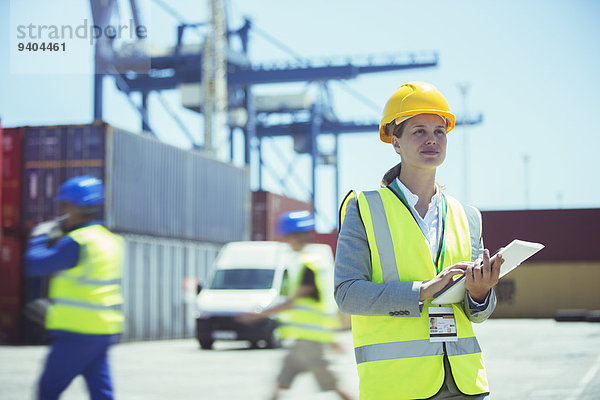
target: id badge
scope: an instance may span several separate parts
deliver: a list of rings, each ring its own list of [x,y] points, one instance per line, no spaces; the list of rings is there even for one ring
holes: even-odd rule
[[[452,307],[429,307],[429,324],[430,342],[447,342],[458,341],[457,332],[453,309]]]

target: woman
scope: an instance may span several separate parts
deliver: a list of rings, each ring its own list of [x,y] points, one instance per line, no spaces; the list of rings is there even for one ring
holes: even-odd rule
[[[492,288],[497,282],[503,258],[499,254],[491,266],[489,251],[483,248],[480,213],[474,208],[463,205],[443,192],[435,181],[436,169],[443,163],[446,153],[446,136],[454,127],[455,119],[445,99],[433,85],[422,82],[413,82],[401,86],[388,100],[380,126],[380,140],[392,144],[402,161],[384,176],[386,186],[376,191],[350,192],[343,203],[340,212],[341,219],[335,266],[335,297],[341,311],[351,314],[361,399],[456,399],[465,398],[486,399],[489,392],[481,351],[470,322],[481,322],[488,318],[495,307],[496,300]],[[465,274],[467,291],[463,302],[441,307],[431,304],[432,298],[459,274]],[[447,328],[442,335],[430,330],[431,317]]]

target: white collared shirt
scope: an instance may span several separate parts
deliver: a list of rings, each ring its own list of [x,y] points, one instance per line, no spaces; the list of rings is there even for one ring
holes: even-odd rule
[[[440,229],[441,227],[439,211],[441,203],[441,192],[437,184],[435,187],[435,193],[431,200],[428,209],[424,218],[420,216],[415,207],[419,197],[411,192],[397,177],[395,181],[407,200],[411,212],[428,242],[431,255],[434,263],[436,262],[437,251],[440,245],[439,240],[441,234]],[[469,307],[473,310],[478,311],[482,311],[488,307],[490,296],[489,292],[483,303],[479,303],[473,300],[467,291],[467,296],[469,303]],[[419,304],[422,308],[424,302],[420,300]]]
[[[434,262],[435,263],[439,245],[439,229],[441,225],[439,221],[439,208],[441,200],[441,195],[438,186],[435,187],[435,193],[432,198],[424,218],[420,216],[415,207],[419,199],[418,195],[413,194],[397,177],[395,181],[407,200],[411,212],[428,242],[431,255]]]

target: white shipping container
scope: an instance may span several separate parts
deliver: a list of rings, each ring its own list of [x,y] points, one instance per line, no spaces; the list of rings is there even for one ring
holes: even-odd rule
[[[127,234],[121,234],[125,241],[125,254],[122,285],[124,299],[123,310],[126,320],[121,340],[126,341],[173,339],[195,337],[194,301],[198,282],[206,286],[212,273],[213,263],[221,246],[216,244]]]
[[[115,230],[134,233],[223,243],[249,237],[249,210],[250,195],[247,170],[208,157],[200,152],[186,150],[165,144],[151,137],[132,134],[119,130],[115,130],[107,134],[107,155],[106,172],[108,185],[105,219],[108,226]]]

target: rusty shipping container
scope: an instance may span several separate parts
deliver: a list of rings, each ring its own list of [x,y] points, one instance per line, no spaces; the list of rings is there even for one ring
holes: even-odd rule
[[[327,233],[316,233],[314,236],[313,241],[316,243],[320,243],[329,245],[332,249],[332,251],[335,258],[336,253],[338,234],[337,230],[333,232]]]
[[[290,198],[284,196],[261,190],[252,193],[252,230],[251,239],[261,241],[270,241],[279,239],[276,230],[276,222],[278,217],[283,213],[296,210],[302,210],[313,211],[312,203]]]
[[[105,124],[60,126],[25,127],[23,138],[23,154],[22,227],[27,230],[39,222],[57,215],[57,205],[53,200],[60,184],[70,177],[87,174],[103,179],[106,187],[106,199],[103,218],[110,229],[119,232],[220,243],[248,239],[249,225],[248,216],[249,202],[248,175],[245,169],[215,160],[195,151],[184,150],[161,142],[154,138],[131,133]]]
[[[22,321],[21,316],[23,296],[22,290],[21,269],[22,243],[21,239],[16,236],[10,235],[5,232],[2,236],[0,252],[0,343],[13,343],[19,341],[21,337],[21,327]]]
[[[2,229],[5,233],[19,231],[20,227],[21,197],[22,149],[22,128],[4,128],[2,140],[2,174],[1,187],[2,205],[1,209],[2,217],[1,219]]]

